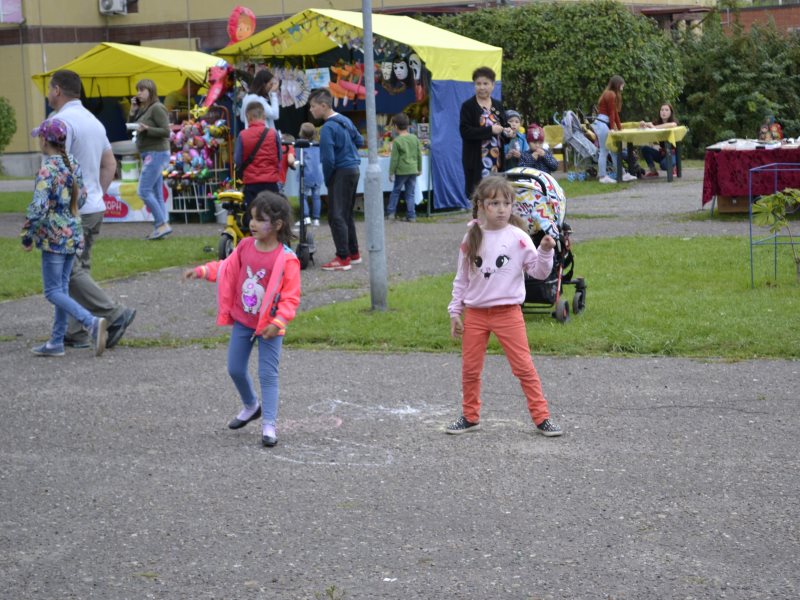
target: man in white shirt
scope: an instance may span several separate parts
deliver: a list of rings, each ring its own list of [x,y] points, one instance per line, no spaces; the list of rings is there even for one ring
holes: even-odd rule
[[[136,314],[135,309],[127,308],[114,301],[99,287],[90,275],[91,253],[94,237],[99,234],[105,210],[103,197],[114,177],[116,169],[116,161],[104,127],[81,103],[80,99],[82,83],[78,74],[68,70],[60,70],[53,73],[49,84],[47,98],[57,117],[67,124],[67,151],[75,157],[81,167],[87,191],[87,200],[80,210],[85,240],[85,251],[75,262],[70,276],[69,295],[95,316],[105,318],[109,324],[106,348],[111,348],[119,341]],[[64,344],[75,347],[84,347],[89,345],[88,332],[76,321],[70,320]]]

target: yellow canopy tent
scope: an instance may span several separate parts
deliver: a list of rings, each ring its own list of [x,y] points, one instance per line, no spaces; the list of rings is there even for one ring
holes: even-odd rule
[[[473,95],[472,73],[477,67],[488,66],[501,78],[502,48],[488,45],[404,16],[372,14],[373,36],[406,46],[418,55],[431,75],[429,101],[431,124],[431,167],[434,191],[434,207],[439,208],[466,208],[469,204],[463,193],[463,174],[460,155],[459,112],[461,103]],[[236,44],[221,49],[215,53],[231,62],[248,59],[274,59],[277,64],[282,57],[319,55],[341,46],[357,49],[363,48],[363,15],[359,12],[323,9],[307,9]],[[376,48],[382,42],[378,38]]]
[[[140,79],[148,78],[154,81],[160,94],[165,94],[181,87],[187,78],[199,84],[204,84],[207,69],[220,63],[220,58],[200,52],[164,49],[107,42],[100,44],[74,60],[56,69],[32,76],[34,82],[45,96],[52,72],[62,69],[72,70],[80,75],[87,97],[126,97],[136,93],[135,85]]]
[[[363,13],[349,11],[322,9],[308,9],[289,18],[238,43],[219,50],[215,54],[229,59],[241,57],[314,56],[330,50],[346,42],[362,38]],[[413,47],[435,80],[471,81],[471,72],[478,66],[489,66],[501,80],[502,53],[500,49],[404,16],[372,14],[373,34]]]

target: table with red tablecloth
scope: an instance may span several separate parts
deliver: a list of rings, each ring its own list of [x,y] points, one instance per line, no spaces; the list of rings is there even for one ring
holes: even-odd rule
[[[703,206],[717,196],[746,197],[750,194],[748,178],[750,169],[773,163],[796,164],[800,167],[800,147],[783,147],[772,149],[728,150],[706,150],[702,199]],[[767,171],[753,173],[752,188],[753,195],[764,195],[787,188],[800,188],[800,169],[796,170]]]

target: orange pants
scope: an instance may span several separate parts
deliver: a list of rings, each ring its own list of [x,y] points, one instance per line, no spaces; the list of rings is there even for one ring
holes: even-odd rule
[[[494,333],[503,348],[513,373],[519,380],[527,401],[528,409],[535,424],[539,424],[550,416],[547,403],[543,395],[540,379],[532,361],[524,319],[519,305],[507,305],[487,308],[466,308],[464,315],[464,329],[462,339],[462,372],[463,416],[472,423],[479,423],[481,402],[480,396],[481,378],[486,350],[490,333]]]

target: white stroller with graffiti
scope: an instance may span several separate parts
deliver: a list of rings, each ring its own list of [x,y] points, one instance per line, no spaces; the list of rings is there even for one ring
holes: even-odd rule
[[[569,319],[570,309],[569,302],[562,298],[564,285],[575,285],[572,307],[573,314],[579,315],[585,309],[586,283],[582,277],[574,278],[574,257],[571,251],[571,227],[563,220],[566,213],[566,198],[558,182],[548,173],[532,168],[520,167],[509,170],[505,174],[517,193],[513,209],[528,225],[528,232],[537,248],[544,235],[550,235],[556,242],[552,272],[544,281],[525,276],[526,297],[522,307],[524,313],[550,314],[563,324]]]

